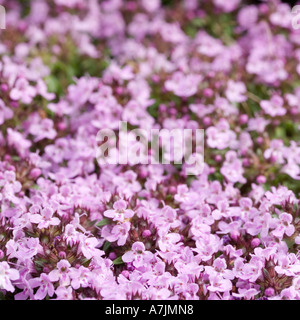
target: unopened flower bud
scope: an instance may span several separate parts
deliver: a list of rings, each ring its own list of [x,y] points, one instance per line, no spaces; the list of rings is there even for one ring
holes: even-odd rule
[[[152,76],[152,80],[154,83],[158,83],[160,81],[160,77],[158,75],[154,75]]]
[[[240,151],[242,156],[246,157],[248,152],[247,150],[243,149]]]
[[[204,96],[209,98],[213,96],[213,90],[210,88],[206,88],[203,90],[203,94]]]
[[[43,271],[45,273],[49,273],[50,272],[50,268],[48,266],[44,266]]]
[[[259,145],[263,144],[264,140],[262,137],[258,137],[256,140],[257,144],[259,144]]]
[[[122,87],[117,87],[116,89],[116,93],[119,95],[123,94],[124,90]]]
[[[230,235],[231,238],[235,241],[237,241],[240,236],[240,233],[236,230],[234,231],[232,231]]]
[[[239,119],[240,124],[242,125],[247,123],[249,119],[248,115],[246,114],[242,114]]]
[[[127,267],[128,271],[134,271],[135,269],[135,268],[131,262],[129,262],[128,264],[127,262]]]
[[[250,166],[250,162],[248,158],[244,158],[242,161],[242,165],[245,167],[249,167]]]
[[[18,108],[19,106],[19,105],[18,101],[11,101],[10,104],[10,106],[14,108]]]
[[[169,189],[169,193],[173,195],[177,193],[177,188],[174,186],[170,186]]]
[[[60,124],[59,122],[57,126],[60,131],[64,131],[67,127],[65,123],[66,122],[60,122]]]
[[[265,291],[265,295],[269,297],[274,296],[275,292],[275,290],[271,287],[267,288]]]
[[[23,33],[27,28],[28,26],[27,22],[23,21],[19,21],[18,26],[18,30]]]
[[[129,276],[129,272],[127,270],[123,270],[121,274],[126,278],[130,277]]]
[[[216,155],[215,158],[216,163],[217,162],[221,162],[222,160],[222,156],[220,155]]]
[[[117,256],[114,252],[111,252],[109,255],[109,259],[114,260],[118,257]]]
[[[9,88],[7,84],[6,83],[2,83],[4,84],[1,84],[1,91],[6,92],[7,92]]]
[[[277,157],[276,156],[272,154],[270,158],[270,161],[271,163],[275,163],[277,161]]]
[[[223,84],[219,81],[215,81],[214,85],[216,89],[219,89],[222,85]]]
[[[226,235],[222,238],[223,244],[224,245],[228,245],[231,241],[230,237],[227,235]]]
[[[256,180],[258,184],[262,184],[266,183],[266,177],[262,175],[261,175],[257,177]]]
[[[177,113],[177,112],[176,108],[170,108],[169,111],[170,115],[176,115]]]
[[[298,108],[295,107],[290,109],[290,113],[293,115],[297,115],[299,111],[298,112]]]
[[[137,3],[136,3],[133,1],[129,1],[125,4],[127,5],[126,8],[128,11],[135,11],[137,7]]]
[[[59,258],[64,259],[66,259],[66,253],[64,251],[60,251],[59,254]]]
[[[207,126],[211,125],[212,121],[211,123],[211,118],[209,117],[204,117],[203,120],[203,124]]]
[[[267,4],[265,3],[261,4],[260,3],[259,10],[262,14],[267,14],[269,10],[269,8]]]
[[[4,160],[6,161],[10,161],[11,160],[11,156],[7,154],[7,155],[4,156]]]
[[[32,169],[29,176],[31,177],[29,178],[37,179],[42,173],[42,172],[39,168],[35,168],[33,169]]]
[[[260,245],[260,239],[259,238],[256,238],[252,239],[251,243],[251,247],[254,248]]]
[[[142,236],[144,238],[150,237],[152,233],[151,232],[151,231],[147,229],[143,231]]]
[[[160,112],[163,112],[167,111],[167,106],[165,104],[161,104],[159,107]]]
[[[139,176],[143,179],[145,179],[148,175],[148,171],[145,167],[141,167],[139,171]]]

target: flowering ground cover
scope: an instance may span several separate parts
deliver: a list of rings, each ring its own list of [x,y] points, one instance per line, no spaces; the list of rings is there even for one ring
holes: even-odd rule
[[[256,4],[239,0],[184,0],[180,1],[160,0],[25,0],[1,0],[0,4],[6,8],[6,28],[0,32],[0,300],[84,299],[201,300],[300,299],[300,201],[300,32],[292,20],[292,7],[277,0]],[[203,171],[187,175],[186,164],[144,164],[140,163],[104,164],[97,162],[97,133],[102,129],[118,130],[120,121],[126,122],[131,129],[205,129]]]

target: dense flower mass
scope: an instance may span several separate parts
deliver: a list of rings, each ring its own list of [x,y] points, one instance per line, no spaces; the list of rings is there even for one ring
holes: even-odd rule
[[[30,1],[0,0],[6,11],[6,29],[0,32],[0,299],[32,300],[55,299],[128,299],[199,300],[300,299],[300,132],[300,31],[292,27],[291,7],[277,0],[254,4],[241,0],[150,0],[34,0]],[[184,164],[99,164],[96,159],[97,133],[102,128],[118,130],[120,121],[126,121],[131,128],[151,129],[196,128],[205,129],[205,162],[203,172],[186,176]]]

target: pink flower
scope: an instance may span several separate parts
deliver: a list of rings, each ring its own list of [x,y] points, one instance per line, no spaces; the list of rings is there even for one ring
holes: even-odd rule
[[[196,241],[196,249],[193,250],[197,253],[198,253],[199,259],[204,260],[202,261],[207,261],[211,259],[214,253],[215,253],[219,250],[220,242],[220,238],[212,234],[208,234],[198,238]]]
[[[291,19],[291,14],[290,7],[288,4],[284,3],[279,3],[276,7],[276,8],[275,12],[272,13],[270,17],[270,22],[276,25],[280,26],[284,28],[289,28],[290,25],[289,22]]]
[[[181,240],[181,238],[179,234],[177,233],[166,233],[165,230],[162,229],[158,231],[159,237],[158,243],[160,250],[164,252],[171,248]]]
[[[218,0],[213,0],[214,5],[220,8],[225,12],[230,12],[236,9],[240,3],[242,1],[240,0],[230,0],[226,1]]]
[[[57,263],[56,269],[52,270],[48,275],[51,282],[54,282],[59,281],[61,286],[68,286],[70,283],[70,271],[73,270],[69,267],[71,267],[70,263],[66,260],[62,260]]]
[[[54,294],[54,287],[51,280],[49,278],[45,273],[42,273],[39,278],[33,278],[29,280],[29,283],[32,288],[34,288],[38,287],[38,289],[35,295],[34,296],[36,300],[43,300],[47,295],[48,293],[49,297],[52,297]]]
[[[202,300],[300,299],[299,213],[300,145],[299,139],[300,91],[296,77],[300,75],[300,38],[289,22],[290,7],[277,0],[267,1],[261,5],[244,5],[241,0],[196,0],[170,1],[166,7],[161,0],[88,0],[32,0],[28,15],[20,16],[20,5],[11,5],[8,24],[14,26],[12,37],[0,45],[0,294],[4,299],[59,300],[137,299]],[[121,156],[120,123],[128,121],[128,139],[129,158],[110,165],[99,160],[98,130],[111,129],[117,138],[106,142],[109,156]],[[205,157],[199,140],[186,150],[183,165],[177,149],[184,147],[174,130],[170,141],[171,129],[188,130],[185,141],[193,140],[203,126],[205,130]],[[159,150],[154,150],[156,138],[151,129],[160,130]],[[218,17],[222,20],[219,25],[201,23]],[[79,68],[73,68],[76,62],[84,62]]]
[[[257,117],[249,119],[248,124],[248,131],[256,131],[261,133],[264,132],[264,131],[266,127],[270,122],[270,121],[262,117]]]
[[[113,227],[110,232],[108,229],[109,228],[105,228],[106,226],[102,229],[102,236],[107,240],[111,242],[117,241],[117,244],[120,246],[124,245],[126,242],[131,225],[130,222],[126,221],[126,222],[113,226]]]
[[[226,279],[233,280],[235,276],[234,277],[234,272],[231,272],[233,271],[227,269],[227,265],[225,259],[220,258],[216,258],[218,259],[214,260],[212,268],[211,266],[207,266],[206,265],[205,270],[210,276],[213,275],[217,275],[221,276]]]
[[[289,237],[293,235],[295,231],[295,228],[293,224],[292,225],[293,218],[294,217],[290,214],[284,212],[279,215],[279,219],[278,223],[276,220],[276,229],[272,231],[272,234],[276,237],[282,239],[285,233],[288,237]]]
[[[104,78],[106,82],[106,83],[110,83],[114,80],[121,84],[122,83],[125,81],[126,81],[130,80],[134,78],[134,75],[132,71],[132,67],[129,65],[122,68],[117,64],[114,62],[112,62],[108,68],[106,70],[104,74]]]
[[[6,106],[5,105],[2,99],[0,99],[0,125],[1,125],[7,120],[12,118],[14,114],[12,110]]]
[[[50,101],[54,99],[56,94],[48,92],[47,87],[47,86],[43,80],[41,79],[39,79],[37,83],[36,89],[38,94],[45,98],[46,100]]]
[[[185,75],[181,72],[177,72],[173,74],[171,79],[166,81],[165,86],[165,87],[168,91],[172,91],[176,95],[180,97],[188,97],[193,95],[196,94],[198,87],[199,84],[202,79],[202,77],[198,75],[188,74],[190,75]]]
[[[46,138],[51,140],[55,138],[57,134],[56,130],[53,128],[54,124],[52,120],[50,119],[41,119],[43,120],[38,119],[38,122],[31,124],[31,125],[29,129],[29,133],[36,137],[35,138],[34,141],[37,142]]]
[[[235,297],[242,298],[246,300],[248,300],[255,299],[253,298],[261,292],[254,288],[247,289],[245,288],[240,288],[238,289],[239,293],[238,294],[236,293],[231,294]]]
[[[5,198],[13,203],[19,203],[19,199],[15,196],[21,191],[22,187],[22,186],[20,182],[16,180],[16,175],[14,171],[5,171],[3,175],[2,174],[2,178],[0,174],[0,188],[2,188],[2,193]]]
[[[15,148],[20,155],[20,156],[24,157],[24,156],[28,155],[29,151],[29,147],[30,148],[32,144],[31,141],[28,140],[24,138],[24,136],[20,133],[10,128],[8,128],[7,131],[7,139],[8,145]]]
[[[71,114],[73,109],[72,106],[66,101],[62,100],[57,103],[49,103],[48,105],[48,109],[52,111],[58,115],[59,116],[67,115]]]
[[[203,222],[203,218],[199,215],[193,219],[191,228],[191,232],[196,238],[204,236],[206,234],[210,234],[211,230],[211,227],[205,223]]]
[[[178,43],[183,42],[187,39],[186,35],[180,27],[178,23],[171,23],[163,22],[160,26],[159,30],[163,40],[174,44]]]
[[[234,102],[238,103],[246,101],[247,99],[246,95],[245,95],[247,90],[245,84],[241,82],[236,82],[232,80],[228,80],[228,85],[225,93],[227,98],[230,102]]]
[[[151,300],[168,300],[169,296],[170,298],[171,292],[166,288],[158,289],[158,290],[153,288],[150,293],[151,297]]]
[[[10,94],[10,98],[13,100],[21,101],[25,104],[27,104],[31,103],[36,94],[36,89],[30,85],[27,79],[23,78],[19,78],[16,82],[14,87],[11,91]]]
[[[250,262],[244,265],[243,268],[242,274],[240,274],[240,278],[244,280],[248,280],[251,282],[255,282],[260,276],[262,272],[262,269],[264,265],[257,257],[253,257],[250,261]]]
[[[210,275],[209,281],[210,279],[210,284],[207,288],[209,291],[214,292],[224,292],[229,291],[232,289],[232,285],[231,281],[220,276],[220,275],[215,274],[211,276]]]
[[[81,287],[85,288],[88,287],[91,281],[91,273],[89,269],[82,266],[80,266],[79,269],[73,269],[70,274],[71,279],[71,286],[76,290],[80,288]]]
[[[142,0],[142,4],[143,8],[149,12],[150,13],[152,13],[156,11],[160,8],[161,4],[161,0],[151,0],[153,1]]]
[[[146,251],[145,248],[144,244],[141,242],[135,242],[132,246],[132,250],[127,252],[122,256],[122,260],[127,263],[129,262],[133,262],[133,265],[138,268],[148,263],[152,259],[153,255],[150,251]]]
[[[247,29],[254,26],[257,20],[258,16],[258,8],[254,5],[248,5],[250,6],[246,6],[241,9],[238,14],[238,21],[240,26],[246,29]]]
[[[15,269],[11,268],[7,262],[3,261],[4,262],[0,262],[0,289],[4,289],[8,291],[13,292],[15,291],[15,289],[11,281],[17,280],[19,277],[19,271]]]
[[[198,195],[193,192],[189,191],[189,190],[188,186],[184,184],[181,184],[177,186],[177,193],[174,197],[175,200],[180,203],[184,203],[188,204],[190,203],[192,204],[197,197],[197,196]]]
[[[278,116],[282,116],[286,114],[286,110],[283,106],[284,102],[283,98],[277,95],[275,95],[271,97],[270,101],[266,100],[262,100],[260,103],[260,105],[265,112],[265,113],[270,115],[273,117]]]
[[[59,225],[61,221],[60,220],[59,218],[55,217],[53,217],[54,211],[51,207],[47,207],[43,209],[36,207],[38,206],[34,206],[30,208],[30,212],[33,214],[30,217],[30,222],[38,224],[39,229],[47,228],[52,225]]]
[[[219,220],[223,217],[228,217],[229,213],[228,212],[229,205],[227,201],[225,200],[220,200],[222,201],[218,201],[216,205],[217,205],[217,209],[215,209],[212,213],[212,215],[215,220]]]
[[[220,171],[223,176],[230,182],[234,184],[234,183],[241,182],[239,183],[244,183],[247,181],[246,180],[243,176],[244,171],[243,167],[242,162],[238,157],[236,152],[231,150],[226,153],[225,159],[226,158]]]
[[[73,291],[71,286],[67,287],[63,286],[61,286],[56,289],[55,293],[57,296],[56,300],[73,300]]]
[[[285,163],[284,162],[284,145],[282,140],[278,139],[275,139],[271,141],[270,148],[266,149],[264,153],[264,155],[265,159],[281,164]]]
[[[86,237],[82,235],[80,238],[80,248],[83,254],[87,259],[91,259],[93,257],[99,256],[99,257],[103,255],[104,253],[104,252],[95,248],[98,246],[99,246],[99,240],[96,238],[95,237],[87,238]]]
[[[115,202],[113,206],[114,210],[107,210],[104,212],[104,216],[108,217],[113,219],[113,221],[124,222],[126,218],[127,219],[131,219],[129,218],[133,217],[134,213],[132,210],[128,209],[126,209],[127,207],[127,202],[123,200],[119,200]]]
[[[283,274],[287,276],[291,276],[292,277],[300,273],[300,265],[299,261],[295,256],[290,254],[291,255],[285,256],[281,256],[278,261],[278,265],[276,266],[275,267],[275,271],[279,274]]]
[[[231,132],[229,124],[226,119],[221,119],[217,124],[216,126],[209,127],[206,131],[207,139],[207,143],[210,148],[213,148],[221,150],[230,147],[235,142],[236,138],[236,134],[232,131]]]
[[[299,165],[291,160],[289,158],[287,164],[282,167],[281,172],[288,174],[291,177],[295,180],[300,180],[300,169]]]

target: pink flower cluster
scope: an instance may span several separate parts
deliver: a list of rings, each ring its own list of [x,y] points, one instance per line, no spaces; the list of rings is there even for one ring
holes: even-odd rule
[[[6,7],[6,30],[1,30],[0,63],[0,299],[44,299],[73,300],[90,299],[197,300],[300,299],[300,132],[300,34],[291,24],[291,7],[276,0],[252,6],[241,0],[183,0],[179,1],[117,0],[31,0],[29,9],[21,0],[2,0],[0,4]],[[100,165],[96,162],[97,132],[104,127],[118,131],[120,121],[127,121],[132,128],[172,128],[205,129],[205,166],[201,174],[186,177],[183,165],[142,164]]]

